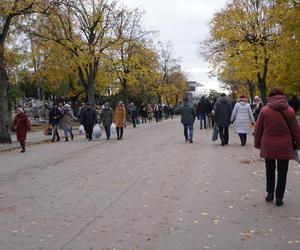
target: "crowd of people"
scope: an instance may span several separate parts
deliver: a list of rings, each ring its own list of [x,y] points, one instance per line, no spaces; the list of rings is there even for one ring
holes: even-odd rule
[[[213,133],[213,141],[215,136],[219,134],[222,147],[229,144],[229,127],[232,122],[235,127],[235,131],[239,136],[241,142],[241,146],[245,146],[247,139],[247,134],[249,134],[251,126],[255,126],[254,135],[255,148],[260,149],[260,156],[265,159],[266,175],[266,189],[267,195],[265,199],[268,202],[273,202],[275,192],[276,202],[276,206],[282,206],[285,191],[288,168],[290,160],[295,159],[295,151],[299,156],[300,144],[300,130],[296,115],[299,107],[299,103],[294,97],[288,101],[288,99],[280,88],[273,88],[268,95],[268,102],[265,106],[260,98],[256,96],[252,105],[248,101],[246,95],[241,95],[238,101],[231,103],[224,92],[213,105],[203,97],[195,108],[189,102],[188,98],[184,98],[184,104],[176,109],[174,113],[181,114],[181,121],[183,125],[185,141],[193,144],[193,125],[198,115],[200,122],[200,129],[206,128],[206,118],[210,116],[213,117],[214,126]],[[275,189],[276,170],[277,168],[277,183]]]
[[[283,205],[283,199],[285,190],[289,161],[294,158],[294,150],[300,150],[300,130],[296,115],[300,105],[299,101],[294,96],[288,100],[281,89],[277,88],[273,88],[270,92],[268,98],[268,103],[265,105],[257,95],[251,105],[245,95],[241,95],[237,101],[231,102],[224,92],[217,99],[211,103],[204,95],[196,105],[193,105],[188,98],[183,98],[183,104],[175,109],[171,106],[158,104],[152,105],[144,103],[138,108],[131,102],[129,106],[127,115],[125,105],[120,101],[114,111],[106,101],[98,114],[91,103],[85,103],[79,111],[79,120],[86,134],[86,137],[90,142],[93,138],[94,130],[97,124],[102,124],[106,134],[106,139],[110,140],[112,127],[115,127],[118,140],[122,140],[125,126],[128,119],[130,120],[134,128],[140,123],[140,116],[143,123],[151,122],[155,117],[156,123],[164,119],[173,118],[174,114],[180,114],[182,123],[184,128],[184,138],[186,143],[193,143],[193,127],[197,117],[199,120],[200,129],[205,129],[208,127],[213,127],[213,134],[212,139],[216,140],[219,135],[221,146],[229,145],[229,125],[234,123],[235,131],[240,138],[241,146],[245,146],[247,142],[247,136],[251,130],[251,126],[255,127],[253,135],[256,148],[260,149],[260,156],[265,159],[266,173],[266,187],[267,195],[265,199],[268,202],[272,202],[275,194],[277,207]],[[70,104],[54,103],[49,113],[49,126],[51,126],[52,142],[60,141],[59,128],[63,129],[65,137],[65,141],[74,140],[74,135],[71,122],[76,119]],[[17,138],[20,143],[23,154],[25,151],[25,143],[27,131],[30,129],[30,124],[26,113],[21,106],[16,109],[17,114],[14,121],[12,130],[17,133]],[[275,188],[275,175],[276,167],[278,173],[276,189]]]

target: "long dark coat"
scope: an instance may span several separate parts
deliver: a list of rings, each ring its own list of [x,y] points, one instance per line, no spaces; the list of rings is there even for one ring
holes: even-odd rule
[[[232,107],[226,96],[219,98],[215,105],[215,121],[219,127],[228,127],[230,124],[230,120],[232,111]]]
[[[13,125],[13,130],[15,130],[17,136],[17,140],[20,141],[25,141],[27,136],[27,131],[30,130],[30,122],[29,122],[27,114],[23,113],[25,114],[19,114],[15,117]]]
[[[83,124],[85,128],[94,128],[92,127],[96,124],[97,120],[96,117],[96,113],[94,109],[90,108],[86,108],[83,112],[82,117],[81,124]]]
[[[299,125],[296,118],[293,108],[289,106],[286,97],[281,95],[277,95],[269,98],[267,106],[263,107],[258,118],[255,128],[255,147],[261,149],[260,156],[266,159],[285,159],[285,160],[294,158],[292,138],[293,137],[296,144],[296,148],[300,150],[300,132]],[[280,112],[284,114],[287,120],[287,123],[284,118]],[[293,133],[291,135],[290,129]],[[288,123],[290,127],[289,130]]]

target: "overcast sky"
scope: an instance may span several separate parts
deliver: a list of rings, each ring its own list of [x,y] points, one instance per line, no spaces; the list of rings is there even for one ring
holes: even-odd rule
[[[214,13],[224,7],[226,0],[123,0],[126,6],[133,8],[138,8],[145,11],[144,22],[144,26],[149,30],[155,30],[159,31],[158,39],[165,43],[171,41],[173,48],[173,56],[181,60],[182,69],[189,74],[189,80],[194,80],[205,85],[207,89],[211,88],[216,89],[218,85],[216,80],[208,78],[209,66],[200,56],[198,51],[199,45],[199,41],[206,39],[208,37],[209,29],[209,23],[212,18]]]

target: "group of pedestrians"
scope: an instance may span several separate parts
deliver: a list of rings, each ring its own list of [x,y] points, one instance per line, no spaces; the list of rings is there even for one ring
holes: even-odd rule
[[[254,136],[254,146],[260,150],[260,156],[265,159],[266,175],[266,189],[267,195],[265,199],[268,202],[273,202],[275,196],[277,206],[282,206],[285,191],[289,161],[294,159],[294,150],[300,150],[300,131],[299,124],[296,117],[296,108],[290,106],[284,92],[279,88],[274,88],[269,92],[268,99],[268,103],[264,106],[259,97],[256,96],[252,105],[249,104],[246,96],[241,95],[232,110],[232,106],[225,93],[222,93],[215,104],[213,110],[214,114],[215,126],[218,130],[222,146],[228,145],[229,139],[228,127],[232,122],[235,126],[235,132],[239,135],[242,147],[246,144],[247,139],[247,135],[250,131],[250,127],[255,125]],[[181,121],[184,127],[184,136],[186,142],[193,143],[193,126],[196,116],[194,107],[189,104],[189,100],[185,97],[183,105],[176,109],[176,113],[181,114]],[[275,186],[276,172],[277,168],[277,183]]]

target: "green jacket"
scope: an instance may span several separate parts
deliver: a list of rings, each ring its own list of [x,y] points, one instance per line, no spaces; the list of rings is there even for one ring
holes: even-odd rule
[[[180,114],[181,116],[181,123],[185,125],[190,125],[194,123],[195,119],[195,111],[193,107],[187,102],[182,105],[183,106],[178,107],[175,111],[176,114]]]

